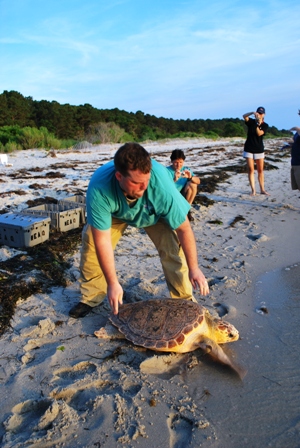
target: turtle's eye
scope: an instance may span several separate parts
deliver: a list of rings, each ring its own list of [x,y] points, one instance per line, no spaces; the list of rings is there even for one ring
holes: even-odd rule
[[[229,338],[233,338],[235,336],[231,333],[228,334]]]

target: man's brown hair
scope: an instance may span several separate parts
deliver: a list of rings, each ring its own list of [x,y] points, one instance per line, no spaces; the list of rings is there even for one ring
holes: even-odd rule
[[[140,145],[137,143],[131,142],[125,144],[119,148],[114,157],[114,162],[116,171],[120,172],[125,178],[128,174],[128,170],[140,170],[144,174],[148,174],[151,170],[151,161],[150,154]]]

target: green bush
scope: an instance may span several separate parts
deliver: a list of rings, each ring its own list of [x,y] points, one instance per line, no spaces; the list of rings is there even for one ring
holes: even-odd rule
[[[121,127],[116,124],[112,122],[101,122],[90,126],[86,135],[85,134],[85,139],[91,143],[95,144],[110,143],[120,143],[124,137],[125,131]]]
[[[203,132],[203,137],[210,139],[211,139],[215,140],[219,138],[219,136],[216,132],[212,131],[208,131],[204,133]]]
[[[22,130],[20,126],[16,125],[12,126],[6,126],[0,127],[0,143],[5,146],[7,143],[12,142],[19,143],[19,139],[22,134]]]
[[[14,142],[9,142],[4,145],[4,153],[9,153],[13,152],[17,150],[22,150],[22,147],[18,144]]]
[[[36,128],[26,127],[22,129],[22,133],[19,138],[19,142],[23,148],[24,149],[28,149],[39,148],[43,147],[44,140],[44,136],[42,132]]]
[[[49,132],[46,127],[42,127],[39,129],[29,126],[22,128],[18,126],[5,126],[0,128],[0,152],[10,152],[23,149],[43,148],[47,149],[48,148],[60,149],[73,146],[75,140],[71,139],[65,140],[61,140],[55,137],[53,133]]]
[[[144,126],[142,130],[143,131],[142,134],[141,138],[139,138],[139,141],[143,142],[144,141],[149,141],[149,140],[153,141],[157,140],[157,138],[156,134],[154,130],[147,126]]]
[[[133,136],[126,132],[125,131],[121,138],[119,143],[133,142],[134,140]]]
[[[171,138],[195,138],[200,137],[198,136],[200,135],[195,132],[182,131],[178,133],[172,135]]]
[[[60,144],[61,144],[60,148],[57,149],[59,149],[70,148],[74,146],[77,142],[77,140],[71,139],[63,139],[65,140],[60,140]]]
[[[246,132],[243,126],[239,123],[233,123],[229,122],[231,123],[226,123],[224,129],[224,136],[227,137],[244,137],[246,136]]]

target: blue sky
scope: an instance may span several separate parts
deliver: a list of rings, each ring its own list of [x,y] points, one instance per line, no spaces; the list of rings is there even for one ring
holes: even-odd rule
[[[300,123],[297,113],[300,108],[300,61],[299,57],[300,39],[300,0],[249,2],[241,0],[106,0],[0,0],[0,94],[4,90],[15,90],[36,100],[46,99],[76,105],[88,103],[100,109],[116,108],[134,112],[138,110],[160,117],[190,119],[242,118],[243,113],[252,111],[262,104],[266,109],[266,121],[280,129],[287,129]]]

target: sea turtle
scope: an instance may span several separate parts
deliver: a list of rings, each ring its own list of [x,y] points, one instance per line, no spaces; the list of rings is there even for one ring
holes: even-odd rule
[[[109,317],[112,324],[118,328],[119,332],[111,326],[104,327],[94,333],[98,338],[109,339],[118,337],[127,339],[136,345],[142,346],[155,351],[166,352],[187,353],[199,348],[210,354],[219,361],[230,366],[243,377],[241,369],[234,365],[218,344],[239,340],[239,333],[233,325],[211,315],[208,310],[199,304],[194,302],[180,299],[155,299],[121,305],[118,314]]]

